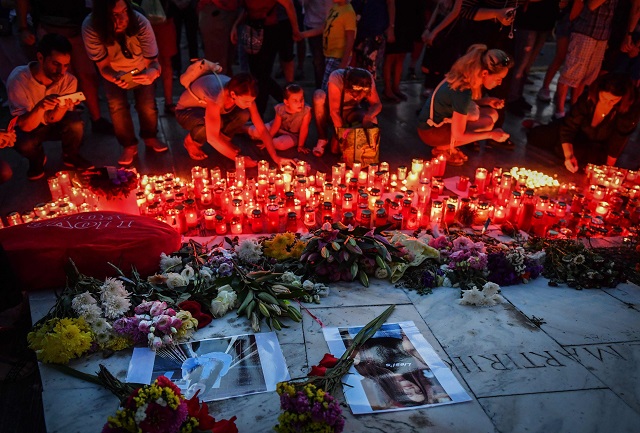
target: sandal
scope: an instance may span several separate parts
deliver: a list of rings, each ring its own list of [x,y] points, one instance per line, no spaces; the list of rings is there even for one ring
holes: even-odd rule
[[[446,155],[447,165],[454,166],[460,166],[464,165],[465,161],[463,158],[454,153],[455,154],[444,154]]]
[[[462,159],[462,160],[466,162],[469,159],[467,155],[457,148],[454,151],[453,155],[455,155]]]
[[[314,147],[312,151],[313,155],[317,157],[321,157],[323,156],[325,151],[325,147],[327,146],[328,142],[327,140],[319,139],[317,142],[316,146]]]

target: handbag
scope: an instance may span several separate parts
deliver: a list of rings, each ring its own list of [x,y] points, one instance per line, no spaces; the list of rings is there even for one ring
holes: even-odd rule
[[[262,47],[264,39],[264,20],[253,20],[251,21],[247,21],[244,25],[241,37],[242,46],[247,54],[254,55],[260,51]]]
[[[348,165],[352,165],[355,161],[364,164],[374,164],[379,162],[380,131],[378,126],[366,128],[362,127],[342,127],[336,128],[336,133],[342,157],[342,161]]]

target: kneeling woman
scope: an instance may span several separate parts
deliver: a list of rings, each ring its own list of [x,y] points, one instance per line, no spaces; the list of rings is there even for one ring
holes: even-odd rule
[[[510,135],[500,129],[493,129],[499,113],[495,110],[504,107],[504,100],[492,97],[482,97],[482,88],[491,89],[499,86],[513,64],[512,59],[503,51],[495,49],[488,50],[485,45],[477,44],[471,46],[466,54],[456,61],[441,83],[435,90],[422,109],[419,116],[418,134],[423,142],[433,147],[432,154],[446,154],[450,165],[462,165],[468,158],[456,147],[480,140],[491,139],[497,142],[505,142]]]

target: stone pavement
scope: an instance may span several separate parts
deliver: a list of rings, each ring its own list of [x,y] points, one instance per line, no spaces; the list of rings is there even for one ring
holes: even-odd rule
[[[473,307],[458,305],[459,289],[439,287],[426,297],[375,279],[368,289],[356,283],[333,283],[329,296],[319,304],[304,304],[318,320],[304,312],[302,324],[286,322],[290,326],[277,333],[291,376],[300,378],[328,351],[319,321],[326,326],[364,325],[393,303],[397,306],[387,322],[412,321],[441,358],[450,368],[472,398],[471,402],[405,411],[353,416],[345,407],[346,423],[345,432],[443,432],[468,433],[495,432],[601,432],[636,433],[640,422],[640,287],[624,283],[613,289],[579,291],[565,287],[549,287],[545,279],[540,278],[528,284],[503,288],[504,303],[491,307]],[[41,364],[44,409],[48,433],[99,432],[107,416],[115,411],[118,400],[97,387],[66,376]],[[279,399],[274,392],[241,397],[210,403],[210,412],[217,418],[236,416],[240,432],[269,432],[277,422]],[[195,339],[252,333],[249,322],[232,312],[196,333]],[[98,363],[103,363],[122,380],[126,374],[131,351],[123,351],[105,360],[98,354],[70,364],[75,368],[90,372],[96,371]],[[30,301],[34,320],[47,311],[52,295],[35,294]]]

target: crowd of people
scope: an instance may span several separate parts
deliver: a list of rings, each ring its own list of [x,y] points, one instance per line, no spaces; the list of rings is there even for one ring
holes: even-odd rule
[[[61,140],[64,165],[83,171],[94,166],[80,155],[86,125],[77,104],[86,105],[92,133],[114,135],[122,150],[118,162],[125,167],[135,162],[140,138],[146,147],[155,152],[167,152],[167,144],[158,139],[158,112],[155,83],[162,86],[165,115],[173,115],[187,132],[183,145],[195,162],[213,156],[217,161],[231,161],[242,152],[234,136],[247,133],[280,166],[293,162],[277,152],[295,147],[299,153],[322,157],[327,147],[336,154],[340,151],[335,129],[347,127],[375,128],[383,104],[401,104],[408,99],[399,86],[406,58],[410,57],[408,74],[414,77],[418,60],[422,58],[425,103],[416,120],[416,135],[437,154],[445,155],[450,165],[462,165],[469,158],[459,147],[486,140],[493,147],[514,148],[508,132],[503,129],[505,111],[525,117],[532,107],[522,96],[529,72],[544,43],[555,31],[556,53],[537,96],[541,103],[551,102],[550,84],[559,71],[554,128],[532,131],[530,135],[552,137],[570,172],[589,162],[615,164],[640,119],[640,100],[637,89],[640,82],[640,0],[142,0],[137,3],[127,0],[16,0],[15,15],[4,9],[0,11],[1,49],[6,61],[0,63],[0,74],[6,89],[10,111],[17,120],[2,137],[1,147],[12,147],[29,161],[27,176],[31,181],[44,177],[46,160],[43,141]],[[174,104],[174,78],[189,69],[178,48],[184,28],[190,57],[199,58],[201,40],[204,57],[199,71],[184,83],[185,89]],[[303,88],[295,82],[303,78],[307,47],[310,52],[315,90],[310,104],[305,102]],[[263,118],[271,97],[275,102],[275,117],[266,123]],[[312,123],[317,131],[317,143],[306,143]],[[99,104],[100,88],[104,92],[109,114],[104,113]],[[129,99],[137,112],[138,129],[134,125]],[[284,88],[275,79],[279,72],[286,81]],[[3,164],[2,180],[11,174]],[[257,163],[247,156],[247,167]]]

